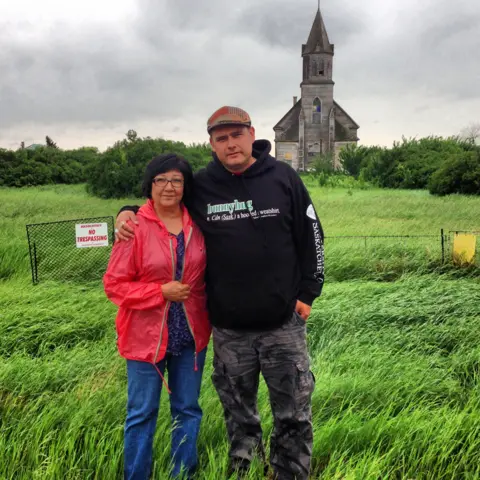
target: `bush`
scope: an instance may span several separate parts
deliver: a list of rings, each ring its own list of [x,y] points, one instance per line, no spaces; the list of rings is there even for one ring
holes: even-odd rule
[[[380,147],[373,147],[359,146],[355,144],[349,144],[340,150],[339,157],[340,162],[345,173],[357,178],[359,177],[361,169],[365,164],[368,157],[382,150]]]
[[[311,171],[315,176],[324,175],[330,175],[334,173],[334,159],[332,153],[327,153],[325,154],[320,154],[314,158],[311,164]]]
[[[428,187],[431,176],[453,155],[461,155],[466,152],[471,152],[475,150],[475,146],[468,142],[455,138],[444,139],[437,137],[428,137],[426,138],[408,140],[404,138],[401,143],[395,142],[391,149],[383,148],[373,148],[366,154],[361,163],[360,176],[367,181],[374,182],[379,186],[385,188],[418,189],[424,189]]]
[[[87,192],[102,198],[123,198],[128,196],[141,197],[141,186],[145,167],[154,157],[163,153],[172,152],[183,156],[190,164],[195,171],[205,166],[211,160],[211,151],[209,145],[205,144],[187,146],[183,143],[161,139],[143,138],[138,138],[135,131],[131,130],[127,133],[127,138],[116,143],[89,165],[87,172]]]
[[[429,193],[441,196],[455,193],[480,195],[480,150],[471,152],[466,152],[459,154],[450,156],[444,163],[432,176],[429,183]]]
[[[334,171],[331,155],[320,155],[312,163],[311,175],[315,176],[317,185],[333,187],[344,187],[348,184],[342,176],[347,175],[353,180],[353,184],[347,188],[368,188],[374,185],[382,188],[405,189],[422,189],[429,188],[431,193],[441,195],[456,193],[480,194],[478,175],[480,148],[471,142],[455,137],[445,139],[440,137],[428,137],[419,139],[409,139],[403,138],[401,142],[395,142],[392,148],[359,146],[352,143],[341,149],[339,156],[342,169]]]
[[[16,151],[12,151],[0,149],[0,185],[17,187],[64,183],[69,184],[86,182],[86,166],[99,156],[98,149],[85,147],[75,150],[61,150],[55,147],[39,147],[32,150],[22,148]]]
[[[372,185],[367,182],[362,178],[355,178],[354,176],[348,175],[339,170],[334,170],[334,158],[332,153],[318,155],[312,162],[310,170],[308,174],[301,174],[305,184],[312,183],[322,187],[355,189],[366,189],[371,188]]]

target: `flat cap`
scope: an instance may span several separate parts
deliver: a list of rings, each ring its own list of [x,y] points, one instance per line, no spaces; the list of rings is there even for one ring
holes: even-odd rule
[[[207,122],[207,130],[209,135],[214,128],[222,126],[242,126],[251,127],[251,121],[250,117],[247,112],[237,107],[227,106],[223,106],[211,115]]]

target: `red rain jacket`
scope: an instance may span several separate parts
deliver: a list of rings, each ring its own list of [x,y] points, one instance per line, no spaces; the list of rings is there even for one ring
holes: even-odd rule
[[[175,280],[176,258],[176,238],[170,235],[166,228],[154,211],[153,202],[150,200],[138,210],[138,224],[135,228],[135,239],[114,243],[107,270],[103,278],[104,288],[109,299],[120,307],[116,318],[117,344],[120,355],[127,359],[157,363],[164,358],[168,342],[168,332],[167,319],[170,303],[162,296],[161,285]],[[211,329],[207,311],[204,278],[206,263],[206,254],[203,236],[198,228],[193,222],[187,210],[183,207],[183,230],[185,238],[185,250],[183,274],[181,282],[191,285],[190,297],[183,303],[188,323],[195,341],[196,353],[204,349],[209,341]]]

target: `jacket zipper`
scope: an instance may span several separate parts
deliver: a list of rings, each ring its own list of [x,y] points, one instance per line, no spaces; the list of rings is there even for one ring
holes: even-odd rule
[[[156,364],[157,358],[162,341],[164,328],[165,323],[167,314],[171,303],[172,302],[168,301],[167,302],[164,312],[160,331],[160,338],[157,347],[154,359],[154,363]],[[175,279],[175,261],[173,249],[173,244],[172,239],[169,239],[170,249],[172,261],[172,268],[173,266],[172,275],[172,281],[176,280]]]
[[[185,317],[187,321],[187,324],[191,333],[192,337],[194,341],[195,348],[193,349],[195,350],[194,355],[194,371],[198,371],[197,360],[197,346],[196,341],[191,324],[191,323],[188,317],[184,302],[182,302],[182,307],[184,311]],[[185,252],[183,260],[181,276],[181,283],[183,280],[186,254],[187,248],[192,236],[193,230],[193,228],[191,228],[185,246]]]

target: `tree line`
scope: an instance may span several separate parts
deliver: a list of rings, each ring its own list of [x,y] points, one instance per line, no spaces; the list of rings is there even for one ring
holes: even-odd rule
[[[36,146],[32,148],[26,148],[22,145],[17,151],[0,149],[0,186],[19,187],[52,184],[72,184],[85,182],[87,178],[86,169],[88,164],[100,158],[100,152],[94,147],[84,147],[72,150],[61,150],[55,144],[46,146]]]
[[[149,137],[140,138],[135,130],[129,130],[124,138],[102,152],[92,146],[69,150],[62,150],[50,137],[46,137],[46,145],[27,149],[23,144],[17,151],[0,149],[0,185],[17,187],[64,183],[68,184],[85,183],[89,193],[102,198],[141,197],[141,185],[143,172],[146,165],[154,156],[167,152],[173,152],[183,156],[190,162],[194,171],[206,166],[211,159],[211,149],[208,143],[187,145],[181,142]],[[477,137],[466,138],[458,137],[447,138],[427,137],[419,139],[402,139],[390,148],[374,146],[363,146],[349,145],[340,152],[341,173],[359,181],[385,188],[414,189],[428,189],[432,194],[443,195],[455,193],[480,195],[480,146],[476,143]],[[333,167],[333,157],[324,154],[313,162],[313,171],[323,178],[340,174]]]
[[[174,152],[186,158],[192,166],[194,171],[206,165],[212,157],[209,144],[192,144],[187,146],[183,143],[150,137],[140,138],[134,130],[129,130],[124,138],[102,152],[93,147],[86,147],[70,150],[62,150],[50,137],[46,137],[46,145],[29,148],[23,144],[16,150],[0,149],[0,186],[17,187],[34,186],[50,184],[67,184],[86,183],[87,192],[102,198],[120,198],[130,196],[141,196],[141,185],[143,173],[146,165],[153,157],[166,152]]]

